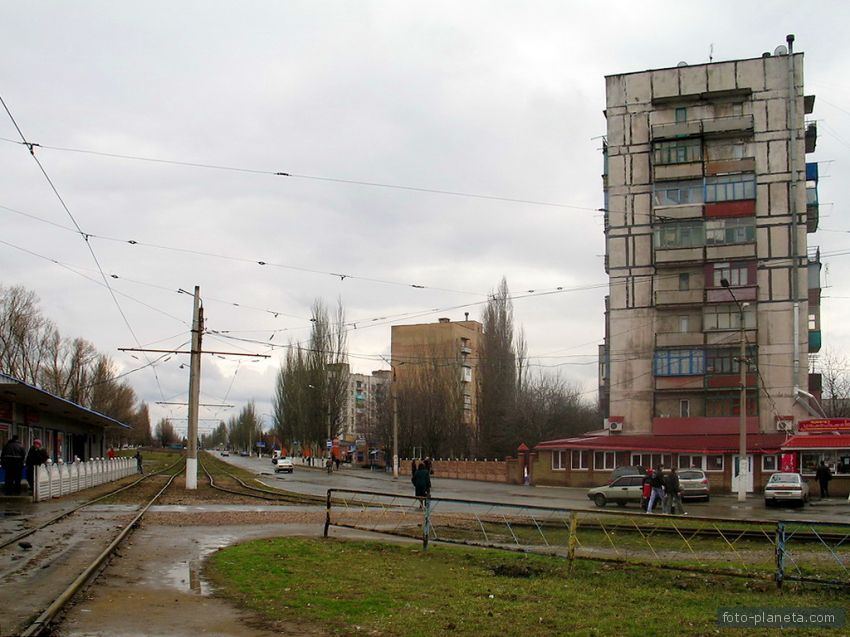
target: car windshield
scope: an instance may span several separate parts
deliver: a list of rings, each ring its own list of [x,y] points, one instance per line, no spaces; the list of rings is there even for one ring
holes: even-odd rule
[[[704,474],[700,471],[682,471],[679,475],[680,479],[687,480],[698,480],[703,478]]]
[[[799,477],[795,474],[775,474],[770,478],[769,482],[774,484],[777,483],[791,483],[795,484],[799,482]]]

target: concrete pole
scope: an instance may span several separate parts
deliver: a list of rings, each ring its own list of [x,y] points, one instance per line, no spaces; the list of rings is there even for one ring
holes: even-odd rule
[[[397,396],[395,384],[393,384],[392,390],[393,412],[393,479],[397,480],[399,476],[398,434],[398,413]],[[394,377],[392,382],[395,383]]]
[[[185,486],[187,490],[197,490],[197,454],[198,420],[200,385],[200,364],[203,321],[203,309],[200,302],[200,286],[194,286],[194,301],[190,366],[189,398],[188,403],[188,435]]]
[[[739,446],[739,470],[738,501],[743,503],[746,499],[746,484],[744,477],[749,471],[747,452],[747,396],[746,398],[748,363],[746,356],[746,347],[744,306],[739,304],[740,316],[740,353],[739,358],[740,380],[740,397]]]

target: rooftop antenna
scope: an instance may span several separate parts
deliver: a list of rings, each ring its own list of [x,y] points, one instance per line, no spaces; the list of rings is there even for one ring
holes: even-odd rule
[[[711,63],[713,60],[713,53],[714,45],[712,42],[710,45],[709,62]]]

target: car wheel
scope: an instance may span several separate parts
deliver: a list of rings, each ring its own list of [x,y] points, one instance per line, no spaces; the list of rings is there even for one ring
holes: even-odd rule
[[[600,507],[604,507],[605,506],[607,501],[605,496],[603,494],[599,493],[595,494],[593,499],[596,506]]]

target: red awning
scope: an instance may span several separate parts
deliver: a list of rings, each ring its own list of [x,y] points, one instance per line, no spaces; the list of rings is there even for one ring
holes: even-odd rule
[[[543,442],[535,446],[535,450],[557,450],[580,449],[607,451],[625,451],[675,453],[694,453],[709,454],[734,453],[739,450],[739,435],[724,435],[620,435],[598,436],[566,439]],[[786,439],[785,434],[748,434],[747,439],[747,448],[749,452],[762,453],[778,453]]]
[[[850,435],[823,434],[815,435],[797,435],[792,437],[781,446],[783,450],[824,449],[850,449]]]

